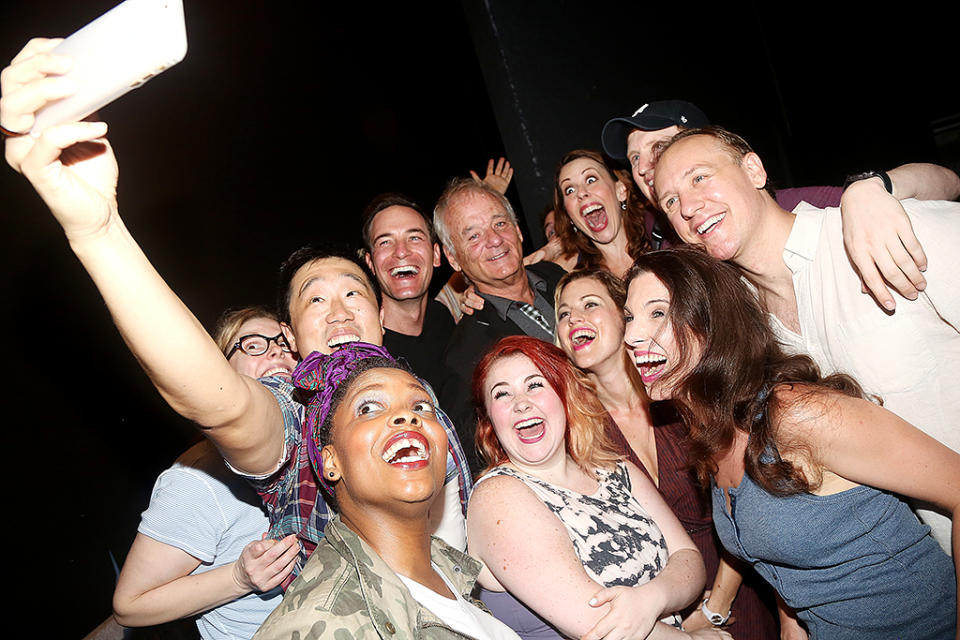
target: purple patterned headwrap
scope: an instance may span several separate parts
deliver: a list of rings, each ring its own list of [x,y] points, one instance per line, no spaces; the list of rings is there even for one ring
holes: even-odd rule
[[[322,458],[320,454],[319,429],[324,423],[332,408],[333,397],[340,384],[345,381],[363,360],[374,357],[383,358],[392,361],[396,361],[384,347],[362,342],[347,343],[331,354],[325,354],[315,351],[299,363],[292,373],[293,384],[303,390],[315,392],[307,407],[302,436],[307,438],[308,452],[311,463],[321,484],[329,494],[333,496],[333,489],[324,476]]]

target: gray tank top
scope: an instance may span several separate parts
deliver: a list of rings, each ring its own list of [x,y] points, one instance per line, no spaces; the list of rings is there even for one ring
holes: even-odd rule
[[[811,639],[849,640],[872,639],[952,640],[956,607],[956,586],[952,562],[904,502],[893,495],[864,485],[825,497],[806,493],[780,498],[766,492],[746,474],[738,487],[729,489],[731,509],[728,513],[723,489],[712,486],[714,524],[724,547],[731,553],[751,563],[807,624]]]

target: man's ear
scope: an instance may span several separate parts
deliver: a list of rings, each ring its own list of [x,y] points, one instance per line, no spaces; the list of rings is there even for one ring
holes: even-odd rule
[[[370,271],[376,275],[376,271],[371,256],[370,252],[364,248],[363,253],[365,261]]]
[[[433,267],[441,267],[441,251],[439,243],[433,243]]]
[[[455,271],[460,272],[462,271],[461,267],[458,262],[456,258],[455,252],[451,251],[445,244],[443,247],[443,252],[451,266]]]
[[[323,480],[332,485],[341,478],[341,472],[339,468],[339,462],[335,448],[331,445],[327,445],[322,448],[321,453]]]
[[[755,152],[751,152],[744,155],[741,161],[741,166],[750,179],[751,183],[756,189],[762,189],[767,183],[767,173],[759,156]]]
[[[294,352],[299,353],[293,331],[291,327],[285,322],[281,322],[280,325],[281,331],[290,348]]]

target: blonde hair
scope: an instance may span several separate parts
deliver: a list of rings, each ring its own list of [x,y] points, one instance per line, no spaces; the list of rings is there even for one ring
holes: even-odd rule
[[[237,338],[241,326],[249,320],[257,318],[266,318],[279,323],[277,315],[265,306],[254,305],[229,309],[223,312],[215,325],[213,336],[218,347],[225,356],[230,351]]]

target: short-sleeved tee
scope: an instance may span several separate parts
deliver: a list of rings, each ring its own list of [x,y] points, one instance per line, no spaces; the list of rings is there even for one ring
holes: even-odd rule
[[[143,512],[138,532],[148,537],[181,550],[198,559],[201,563],[191,574],[199,574],[235,561],[248,543],[259,539],[269,526],[269,521],[257,495],[243,480],[230,472],[212,449],[205,459],[207,463],[196,467],[177,463],[161,474],[156,481],[148,508]],[[263,594],[252,593],[208,611],[196,620],[202,638],[217,640],[251,638],[262,622],[282,600],[282,591],[277,588]]]

